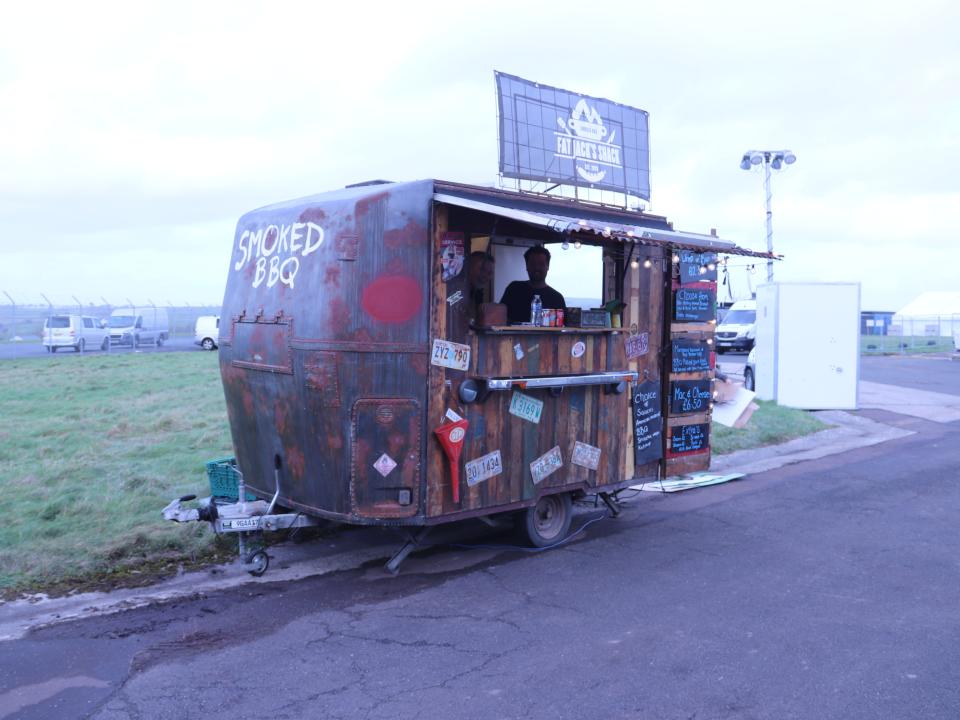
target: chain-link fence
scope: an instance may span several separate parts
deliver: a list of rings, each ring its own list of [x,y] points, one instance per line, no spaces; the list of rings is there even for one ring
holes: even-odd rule
[[[888,324],[877,323],[872,334],[861,334],[861,350],[863,354],[921,353],[954,352],[960,345],[960,313],[951,315],[905,316],[893,315]]]
[[[78,302],[73,304],[51,303],[44,305],[36,303],[20,303],[7,295],[7,305],[0,304],[0,342],[26,342],[41,343],[49,318],[74,315],[93,319],[97,325],[108,322],[112,312],[132,308],[133,304],[87,303]],[[140,303],[136,307],[153,307],[166,310],[169,326],[169,338],[193,338],[196,318],[207,315],[219,315],[221,307],[208,305],[200,306],[183,306]]]

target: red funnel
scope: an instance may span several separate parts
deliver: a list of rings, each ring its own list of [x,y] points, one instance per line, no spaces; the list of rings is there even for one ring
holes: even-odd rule
[[[465,419],[461,419],[455,422],[446,423],[435,429],[434,431],[447,457],[450,468],[453,502],[460,503],[459,470],[459,460],[469,422]]]

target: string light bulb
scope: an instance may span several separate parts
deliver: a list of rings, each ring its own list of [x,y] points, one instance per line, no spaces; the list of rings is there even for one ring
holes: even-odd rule
[[[578,240],[576,240],[574,244],[574,248],[578,250],[581,249],[581,242]]]
[[[700,275],[705,275],[707,272],[707,267],[705,266],[700,266],[699,271],[698,271]]]
[[[562,249],[564,250],[568,250],[569,248],[569,242],[566,240],[564,240],[561,246]]]
[[[677,264],[680,262],[680,258],[679,254],[675,253],[674,253],[672,257],[672,260],[673,264]]]
[[[652,262],[650,258],[646,258],[643,263],[644,267],[648,269],[652,267]]]
[[[630,264],[631,268],[635,269],[639,268],[639,261],[635,258],[631,260]]]

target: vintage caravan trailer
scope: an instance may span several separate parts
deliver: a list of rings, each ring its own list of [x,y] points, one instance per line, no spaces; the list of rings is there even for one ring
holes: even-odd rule
[[[587,203],[434,180],[397,183],[370,183],[265,207],[243,216],[238,223],[221,315],[220,364],[237,464],[247,490],[302,517],[324,518],[345,523],[425,527],[476,516],[517,512],[533,544],[548,545],[561,539],[569,527],[572,496],[596,492],[614,508],[616,492],[631,484],[708,467],[717,253],[753,254],[715,236],[678,232],[662,217]],[[585,272],[597,272],[602,295],[596,308],[567,308],[564,320],[549,312],[554,325],[508,324],[497,301],[503,278],[523,276],[522,250],[539,244],[558,254],[563,246],[591,246],[600,260]],[[470,272],[470,256],[478,250],[494,258],[492,275],[477,281]],[[174,500],[166,514],[171,519],[195,519]]]

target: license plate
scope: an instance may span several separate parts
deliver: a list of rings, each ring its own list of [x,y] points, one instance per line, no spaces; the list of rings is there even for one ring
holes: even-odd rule
[[[550,475],[561,468],[563,464],[561,453],[559,446],[556,446],[530,464],[530,468],[532,477],[534,484],[538,484]]]
[[[533,423],[538,424],[540,420],[544,403],[541,401],[519,392],[514,392],[512,396],[509,411],[511,414]]]
[[[571,462],[575,464],[593,470],[598,469],[601,453],[601,448],[580,442],[576,440]]]
[[[465,466],[468,486],[473,486],[485,480],[502,473],[502,461],[499,449],[474,460],[467,462]]]
[[[431,364],[452,369],[466,371],[469,366],[471,349],[469,345],[465,345],[451,342],[439,339],[434,339],[431,357]]]
[[[260,528],[261,518],[242,518],[240,519],[226,520],[222,521],[222,525],[223,529],[228,530],[228,529],[237,530],[258,529]]]

